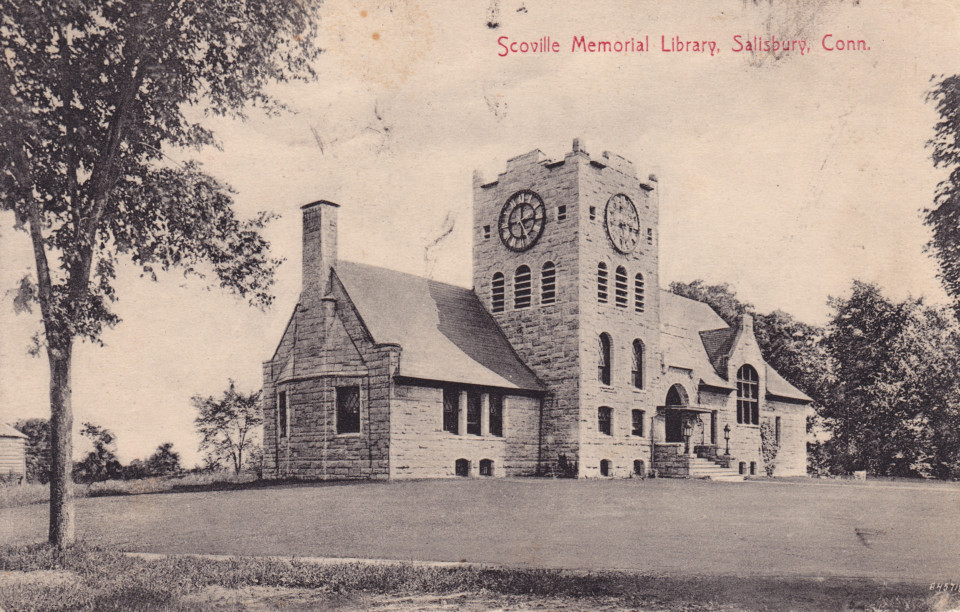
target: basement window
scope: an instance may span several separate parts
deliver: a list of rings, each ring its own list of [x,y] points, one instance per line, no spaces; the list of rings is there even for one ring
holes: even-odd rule
[[[487,477],[493,476],[493,461],[489,459],[482,459],[479,463],[479,475]]]

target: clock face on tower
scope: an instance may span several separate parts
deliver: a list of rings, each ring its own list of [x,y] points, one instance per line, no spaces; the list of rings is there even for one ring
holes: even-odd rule
[[[605,212],[605,225],[607,234],[615,249],[621,253],[628,254],[634,250],[640,238],[640,224],[637,210],[629,197],[623,194],[616,194],[607,201]]]
[[[512,195],[505,203],[501,211],[499,219],[499,233],[501,240],[506,247],[514,251],[524,251],[532,247],[543,233],[546,218],[543,200],[535,192],[528,190],[521,190]]]

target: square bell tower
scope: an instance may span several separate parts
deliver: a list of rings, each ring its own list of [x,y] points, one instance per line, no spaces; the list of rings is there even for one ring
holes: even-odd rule
[[[630,469],[638,459],[650,466],[650,420],[654,415],[660,374],[658,228],[658,197],[656,178],[640,181],[632,162],[606,151],[594,160],[576,139],[563,160],[548,160],[538,149],[511,159],[495,181],[487,182],[474,174],[474,218],[473,279],[475,291],[504,331],[514,349],[548,387],[541,427],[541,463],[548,471],[580,476],[600,475],[604,460],[618,471]]]

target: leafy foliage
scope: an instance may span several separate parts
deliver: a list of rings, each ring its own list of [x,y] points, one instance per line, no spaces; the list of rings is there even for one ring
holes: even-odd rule
[[[50,429],[49,420],[37,418],[16,421],[15,428],[28,437],[25,444],[26,478],[30,482],[48,483],[50,475]]]
[[[761,421],[760,429],[761,449],[761,458],[763,462],[763,467],[767,475],[773,477],[776,466],[776,458],[780,448],[780,444],[776,437],[775,425],[768,419]]]
[[[158,446],[157,450],[146,460],[146,469],[149,476],[165,476],[176,475],[182,471],[182,467],[180,463],[180,454],[172,449],[173,443],[167,442]]]
[[[940,119],[935,126],[935,136],[926,144],[932,151],[932,157],[935,167],[950,170],[947,178],[938,184],[932,207],[923,211],[925,223],[932,228],[932,236],[927,249],[934,254],[939,266],[939,276],[946,291],[955,300],[955,308],[960,314],[960,74],[943,78],[927,93],[927,101],[935,104]]]
[[[36,349],[46,349],[51,371],[51,540],[64,544],[73,539],[72,514],[63,510],[70,497],[71,396],[69,387],[73,344],[76,338],[99,342],[104,329],[120,322],[114,311],[116,267],[124,260],[139,266],[145,276],[153,277],[156,270],[178,269],[207,279],[262,307],[270,304],[275,260],[260,232],[270,215],[240,220],[232,210],[232,190],[188,158],[191,151],[219,144],[202,119],[209,115],[242,118],[250,105],[275,113],[283,108],[267,91],[271,83],[316,79],[311,63],[319,54],[314,2],[263,0],[67,0],[60,2],[0,1],[0,39],[4,60],[0,65],[0,209],[13,211],[17,227],[30,233],[36,276],[25,276],[14,301],[18,311],[39,303],[43,326]]]
[[[855,281],[850,298],[830,300],[835,311],[823,342],[833,359],[835,380],[832,395],[822,411],[833,437],[824,444],[835,467],[841,471],[865,470],[878,475],[960,478],[960,328],[950,311],[927,306],[919,300],[910,299],[897,303],[883,296],[875,285]]]
[[[237,474],[246,466],[251,455],[256,456],[257,435],[263,422],[263,415],[260,402],[261,392],[242,393],[237,391],[234,380],[230,380],[228,388],[220,398],[195,396],[191,400],[191,405],[200,412],[194,422],[202,438],[200,450],[207,454],[207,465],[231,464]]]
[[[83,459],[74,466],[73,475],[75,481],[83,483],[99,482],[122,477],[123,469],[115,454],[115,443],[116,439],[112,431],[91,423],[85,423],[80,435],[90,439],[94,447]]]

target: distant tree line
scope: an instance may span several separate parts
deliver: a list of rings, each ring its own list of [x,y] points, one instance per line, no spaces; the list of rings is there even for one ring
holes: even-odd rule
[[[193,396],[191,403],[198,412],[195,425],[201,437],[200,449],[204,454],[204,464],[198,470],[211,472],[231,469],[236,475],[246,469],[262,476],[261,427],[263,420],[259,391],[245,393],[237,390],[234,381],[230,380],[224,393],[218,397]],[[89,440],[93,449],[73,465],[72,480],[78,483],[89,483],[110,480],[177,476],[184,472],[179,453],[173,450],[173,443],[167,442],[159,445],[153,454],[144,459],[134,459],[127,465],[122,465],[116,455],[116,436],[112,431],[99,425],[86,422],[80,432],[81,436]],[[28,437],[25,445],[27,480],[46,484],[50,479],[50,423],[48,419],[33,418],[17,421],[14,427]]]
[[[802,323],[783,311],[756,313],[754,306],[739,299],[729,285],[708,285],[699,280],[689,283],[672,283],[672,292],[710,304],[727,323],[733,325],[742,313],[754,314],[756,338],[767,363],[814,400],[808,431],[818,439],[808,444],[808,470],[823,474],[844,474],[863,469],[873,475],[960,479],[960,328],[953,309],[929,305],[913,297],[899,302],[884,296],[878,286],[854,280],[849,297],[830,298],[831,317],[824,327]]]
[[[90,440],[93,448],[80,460],[75,462],[72,474],[74,482],[89,483],[110,480],[173,476],[184,472],[179,453],[173,450],[173,443],[167,442],[160,445],[153,454],[145,459],[135,459],[125,466],[116,458],[116,437],[112,431],[96,424],[84,423],[80,435]],[[50,427],[48,419],[32,418],[18,421],[13,426],[27,436],[25,448],[27,475],[27,480],[31,482],[48,483],[50,478]]]

